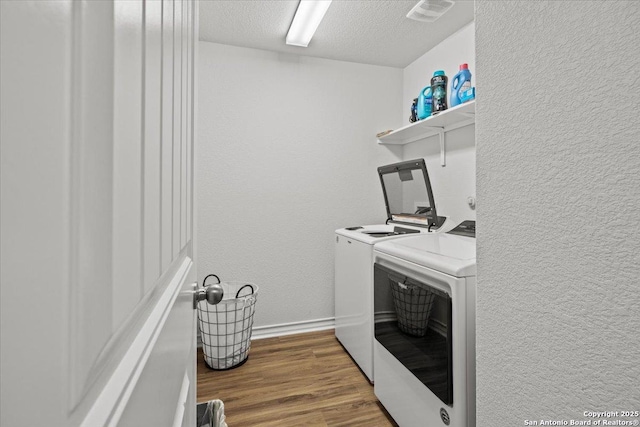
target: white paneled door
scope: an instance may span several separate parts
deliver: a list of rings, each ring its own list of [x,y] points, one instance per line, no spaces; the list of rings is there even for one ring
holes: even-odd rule
[[[42,425],[66,427],[137,426],[195,426],[195,311],[191,302],[196,276],[194,262],[193,181],[195,80],[194,68],[197,34],[197,2],[190,0],[83,0],[29,1],[0,1],[1,31],[1,349],[1,392],[0,425],[9,427]]]

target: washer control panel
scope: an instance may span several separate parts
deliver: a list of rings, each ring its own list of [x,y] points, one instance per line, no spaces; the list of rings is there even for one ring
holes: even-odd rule
[[[452,230],[448,231],[449,234],[455,234],[475,238],[475,227],[476,229],[475,221],[468,220],[462,222]]]

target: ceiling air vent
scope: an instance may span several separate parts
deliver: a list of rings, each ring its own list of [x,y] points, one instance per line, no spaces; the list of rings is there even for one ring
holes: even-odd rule
[[[421,0],[416,4],[406,16],[411,19],[426,22],[434,22],[454,5],[454,1],[450,0]]]

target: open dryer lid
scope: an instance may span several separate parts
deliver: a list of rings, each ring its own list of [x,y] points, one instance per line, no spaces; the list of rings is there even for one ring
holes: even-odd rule
[[[438,228],[444,223],[444,218],[437,215],[433,194],[424,159],[417,159],[379,167],[378,171],[384,196],[387,213],[387,221],[421,226],[433,228]]]

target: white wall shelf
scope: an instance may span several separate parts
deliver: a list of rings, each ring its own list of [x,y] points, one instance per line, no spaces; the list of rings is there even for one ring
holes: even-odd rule
[[[378,143],[384,145],[404,145],[425,138],[436,135],[440,136],[441,165],[445,167],[445,141],[444,134],[449,131],[473,124],[475,123],[475,100],[473,100],[449,109],[436,115],[410,124],[378,138]]]

